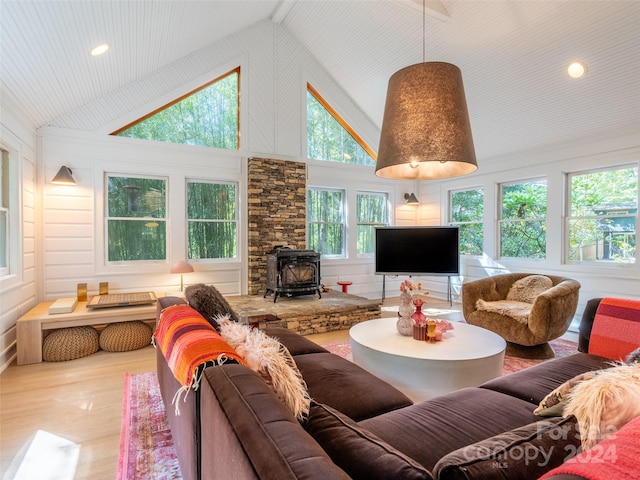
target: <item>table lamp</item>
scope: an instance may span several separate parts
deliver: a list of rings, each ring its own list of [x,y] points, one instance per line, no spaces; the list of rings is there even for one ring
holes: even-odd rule
[[[180,273],[180,292],[183,292],[184,289],[183,276],[184,273],[189,273],[194,272],[193,266],[187,262],[182,260],[172,265],[170,273],[175,274]]]

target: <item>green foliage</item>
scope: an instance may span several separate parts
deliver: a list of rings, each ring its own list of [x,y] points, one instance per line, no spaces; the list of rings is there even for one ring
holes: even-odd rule
[[[233,72],[215,83],[195,93],[147,118],[118,134],[120,136],[184,144],[230,149],[238,149],[238,98],[239,94],[238,83],[238,72]]]
[[[537,259],[546,257],[546,224],[547,202],[547,190],[546,179],[534,181],[502,185],[501,189],[502,209],[502,218],[500,222],[500,253],[502,257],[521,258],[532,258]]]
[[[237,257],[237,243],[236,188],[235,184],[222,184],[202,182],[187,182],[188,246],[188,259],[212,259],[216,258],[227,259]]]
[[[344,241],[345,237],[345,229],[343,207],[343,191],[339,190],[312,189],[307,190],[307,219],[308,223],[307,234],[307,246],[325,256],[339,256],[344,255],[345,247]]]
[[[574,175],[570,177],[571,191],[571,198],[569,228],[569,261],[607,261],[621,263],[636,263],[636,225],[638,189],[638,167],[633,167]]]
[[[471,190],[459,191],[451,193],[450,218],[449,225],[459,226],[459,245],[461,254],[474,255],[480,255],[483,251],[483,229],[484,207],[484,193],[483,189],[473,189]]]
[[[162,260],[166,258],[166,181],[162,179],[108,176],[107,181],[107,217],[108,261],[113,262],[140,260]]]
[[[370,254],[375,252],[375,231],[376,227],[387,225],[388,221],[387,206],[388,202],[386,193],[357,193],[357,210],[356,214],[357,218],[357,254]]]
[[[307,91],[307,136],[308,158],[344,163],[375,166],[375,161],[364,149],[343,127],[336,119],[311,93]]]

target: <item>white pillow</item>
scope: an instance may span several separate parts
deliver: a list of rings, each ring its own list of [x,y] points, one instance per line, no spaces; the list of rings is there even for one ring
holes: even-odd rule
[[[533,303],[538,295],[553,286],[552,280],[548,277],[541,275],[529,275],[514,282],[507,295],[506,300],[529,303]]]

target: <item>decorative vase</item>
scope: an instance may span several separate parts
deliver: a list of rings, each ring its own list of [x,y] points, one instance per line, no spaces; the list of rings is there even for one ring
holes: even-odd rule
[[[426,316],[422,313],[422,308],[423,302],[421,299],[417,299],[412,303],[416,306],[416,311],[413,313],[411,317],[415,325],[425,325],[426,320]]]
[[[398,333],[404,336],[411,336],[413,333],[413,321],[411,317],[414,310],[413,308],[411,294],[405,291],[400,294],[400,302],[398,316],[399,317],[396,325]]]
[[[399,316],[396,325],[398,333],[404,336],[411,336],[413,333],[413,320],[409,317]]]

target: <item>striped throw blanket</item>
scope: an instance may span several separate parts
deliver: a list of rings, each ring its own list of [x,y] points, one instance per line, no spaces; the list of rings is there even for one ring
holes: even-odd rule
[[[220,365],[230,360],[234,360],[242,364],[246,364],[243,359],[215,330],[196,310],[187,305],[174,305],[162,310],[154,336],[154,343],[162,352],[172,373],[182,386],[175,395],[176,413],[179,413],[178,400],[182,394],[186,394],[190,388],[197,390],[204,366],[213,365]]]
[[[616,361],[623,360],[631,352],[640,346],[640,300],[635,300],[619,298],[604,298],[600,303],[596,313],[590,338],[588,352],[592,354],[599,355]]]

